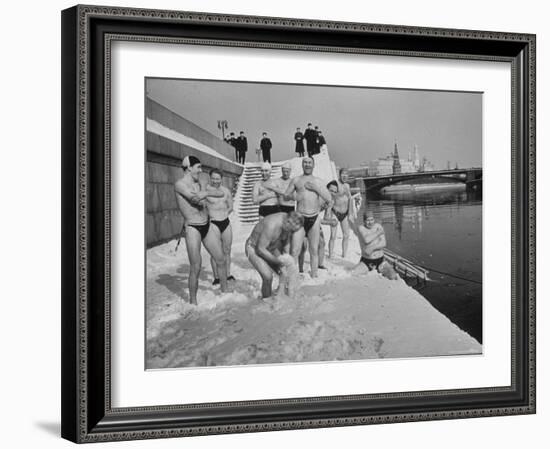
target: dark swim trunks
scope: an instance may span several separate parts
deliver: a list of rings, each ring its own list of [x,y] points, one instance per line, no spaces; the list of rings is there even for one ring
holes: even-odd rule
[[[369,270],[378,269],[384,260],[384,259],[383,255],[382,257],[374,259],[370,259],[365,257],[361,257],[360,262],[364,263],[369,269]]]
[[[188,224],[189,227],[192,227],[198,230],[200,234],[201,238],[201,240],[205,240],[204,239],[208,233],[210,224],[211,223],[207,222],[204,224],[200,225]]]
[[[210,222],[215,225],[217,226],[220,231],[220,233],[223,233],[228,226],[229,226],[230,222],[229,218],[227,218],[223,220],[211,220]]]
[[[343,212],[339,212],[333,209],[332,210],[332,211],[340,223],[341,222],[348,216],[348,211],[341,213]]]
[[[307,235],[315,223],[318,217],[318,214],[313,215],[315,216],[304,216],[304,224],[303,224],[306,235]]]
[[[279,207],[281,212],[289,213],[295,211],[295,206],[285,205],[280,205]]]
[[[261,217],[265,217],[272,214],[280,212],[280,210],[279,205],[260,205],[259,210],[259,214]]]

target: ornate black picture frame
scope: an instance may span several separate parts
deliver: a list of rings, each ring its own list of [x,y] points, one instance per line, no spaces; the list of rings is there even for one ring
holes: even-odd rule
[[[156,438],[238,432],[247,432],[535,413],[535,35],[524,34],[321,21],[90,6],[76,6],[62,13],[62,436],[74,442],[88,442]],[[512,323],[511,386],[503,387],[324,397],[128,408],[113,408],[111,404],[110,293],[111,204],[110,199],[110,105],[111,43],[118,40],[164,43],[187,43],[256,48],[408,56],[455,59],[505,61],[511,64],[512,115],[511,119],[512,151]]]

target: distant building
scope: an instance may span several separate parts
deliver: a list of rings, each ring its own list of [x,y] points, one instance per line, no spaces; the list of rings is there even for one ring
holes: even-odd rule
[[[395,142],[394,147],[393,159],[392,170],[393,174],[400,174],[402,173],[401,168],[401,164],[399,158],[397,142],[396,144]]]
[[[381,158],[374,160],[370,162],[368,168],[369,176],[381,176],[393,174],[393,156],[388,156],[385,158]]]
[[[368,176],[380,176],[405,173],[413,173],[418,171],[412,158],[410,152],[407,160],[399,158],[398,146],[396,142],[393,153],[384,158],[379,158],[368,163]],[[417,150],[416,151],[416,157],[418,157]]]
[[[373,176],[369,174],[369,168],[368,164],[365,164],[359,167],[350,168],[349,167],[348,172],[351,178],[364,178],[369,176]]]
[[[350,175],[356,177],[365,177],[384,176],[396,174],[413,173],[424,171],[432,171],[436,169],[430,161],[425,157],[420,159],[419,153],[417,145],[414,145],[413,152],[409,151],[407,159],[400,158],[397,143],[395,143],[393,152],[384,157],[373,160],[358,167],[350,169]]]
[[[414,145],[413,164],[415,168],[415,171],[419,171],[421,163],[420,162],[419,154],[417,145]]]
[[[414,165],[413,161],[406,160],[402,160],[400,161],[401,167],[401,173],[413,173],[418,172],[418,171]]]
[[[430,162],[428,160],[426,157],[423,157],[422,160],[420,171],[425,172],[429,171],[433,171],[435,170],[435,166]]]

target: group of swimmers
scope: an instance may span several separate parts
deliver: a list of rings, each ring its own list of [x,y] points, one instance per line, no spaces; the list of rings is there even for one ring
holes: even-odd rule
[[[290,265],[299,266],[302,272],[305,252],[309,251],[310,273],[313,278],[318,277],[318,269],[324,269],[325,240],[320,224],[330,225],[329,258],[333,258],[338,225],[342,231],[342,258],[347,254],[350,229],[357,235],[361,248],[362,258],[355,272],[376,269],[392,280],[398,276],[383,259],[383,252],[386,242],[383,227],[367,212],[360,220],[354,212],[357,207],[348,182],[349,177],[346,169],[340,170],[338,179],[327,184],[313,174],[315,160],[306,156],[302,161],[302,174],[291,178],[291,166],[287,163],[283,164],[281,178],[271,178],[271,165],[265,162],[261,168],[262,178],[253,188],[253,202],[259,206],[260,221],[255,225],[245,245],[245,254],[262,279],[262,298],[272,297],[273,273],[283,277]],[[215,284],[219,283],[222,292],[227,291],[227,280],[233,279],[230,273],[232,233],[229,215],[233,209],[231,193],[221,184],[222,176],[218,170],[211,170],[210,179],[202,171],[200,161],[194,156],[184,158],[182,165],[185,174],[175,185],[177,201],[185,222],[185,239],[190,263],[189,286],[191,304],[197,304],[198,277],[201,269],[201,241],[211,256]]]

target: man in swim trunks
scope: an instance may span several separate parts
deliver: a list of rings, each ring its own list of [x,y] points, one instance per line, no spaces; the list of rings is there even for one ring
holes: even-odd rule
[[[284,262],[281,257],[287,249],[293,234],[302,229],[303,223],[303,218],[297,212],[286,213],[282,213],[271,214],[258,222],[255,226],[245,245],[245,252],[249,260],[260,275],[262,279],[262,298],[269,298],[272,294],[272,288],[273,272],[280,274]]]
[[[384,259],[384,249],[386,246],[385,232],[381,224],[375,222],[374,216],[366,211],[363,215],[363,223],[359,223],[359,220],[350,220],[351,227],[357,235],[361,249],[361,258],[359,263],[353,270],[358,273],[367,271],[376,270],[389,279],[394,280],[400,278],[389,264]]]
[[[253,203],[259,205],[259,211],[260,219],[274,213],[278,213],[280,211],[279,206],[278,195],[271,189],[276,187],[275,180],[271,180],[271,166],[268,162],[264,162],[261,167],[261,171],[262,179],[255,184],[252,193]]]
[[[230,273],[232,238],[233,240],[231,221],[230,223],[229,216],[233,210],[233,201],[231,193],[225,186],[222,186],[222,173],[217,169],[210,170],[210,182],[208,188],[209,191],[215,193],[223,193],[224,197],[217,197],[209,196],[206,200],[206,204],[210,220],[212,231],[220,241],[224,253],[227,277],[228,280],[234,280],[234,278]],[[215,260],[211,257],[211,262],[214,278],[213,285],[219,284],[218,268]]]
[[[199,180],[202,170],[200,160],[192,155],[183,159],[182,165],[184,176],[175,183],[176,201],[185,221],[185,238],[190,266],[189,279],[189,285],[190,303],[196,305],[197,301],[198,280],[202,261],[200,252],[202,243],[218,266],[221,290],[224,293],[227,289],[227,277],[224,254],[220,240],[211,230],[207,210],[205,205],[207,197],[223,197],[224,193],[211,191],[201,187]]]
[[[326,209],[324,219],[330,223],[331,229],[329,244],[329,258],[333,258],[334,254],[334,248],[337,235],[338,224],[340,224],[342,229],[342,257],[345,257],[349,240],[349,234],[350,226],[347,218],[349,213],[349,198],[348,194],[339,190],[339,186],[337,181],[332,181],[327,184],[327,188],[331,194],[333,203],[331,207]]]
[[[265,188],[271,190],[276,193],[278,197],[279,211],[288,213],[295,210],[295,202],[294,198],[290,199],[285,199],[284,195],[291,181],[290,175],[291,173],[291,166],[289,162],[285,162],[281,167],[282,175],[281,177],[273,181],[274,182],[266,185],[265,184]]]
[[[304,239],[307,237],[310,257],[311,276],[315,278],[318,273],[319,257],[318,250],[320,234],[320,229],[321,217],[320,213],[323,202],[331,204],[332,200],[331,196],[325,186],[325,184],[320,178],[313,176],[314,164],[313,158],[309,157],[304,157],[302,161],[303,174],[292,179],[284,195],[285,199],[296,198],[296,211],[304,217],[304,227],[293,234],[291,249],[291,253],[297,264],[300,251],[302,250]]]
[[[324,265],[325,255],[325,239],[323,229],[320,225],[319,234],[318,259],[318,268],[325,270],[328,268]],[[303,273],[303,269],[305,254],[307,250],[307,239],[304,239],[304,242],[298,260],[299,273]],[[327,225],[332,226],[338,223],[335,218],[331,219],[327,219],[326,212],[321,221],[321,225]],[[326,211],[330,203],[323,202],[321,208],[321,212]]]
[[[349,242],[350,228],[348,215],[351,208],[352,199],[351,190],[349,183],[349,172],[345,167],[339,170],[338,189],[338,194],[346,196],[348,204],[346,208],[344,205],[344,201],[342,200],[337,213],[335,209],[335,215],[339,222],[342,232],[342,257],[346,257]]]

